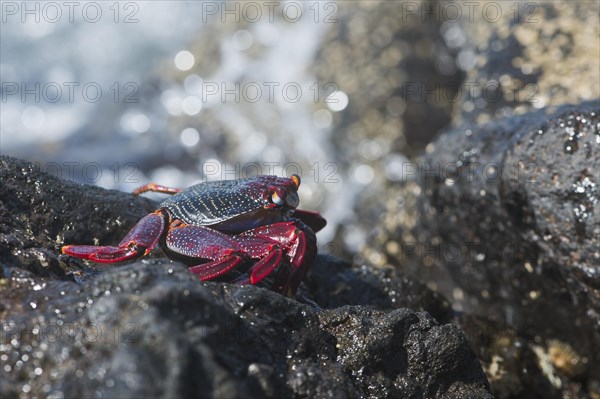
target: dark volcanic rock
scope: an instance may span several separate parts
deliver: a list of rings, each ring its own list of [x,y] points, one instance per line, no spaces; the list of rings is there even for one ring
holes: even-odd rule
[[[422,224],[419,241],[430,244],[429,252],[421,259],[424,263],[441,266],[443,270],[432,267],[419,268],[421,278],[448,289],[444,294],[454,295],[454,302],[470,313],[499,318],[516,330],[532,347],[541,364],[545,362],[547,379],[558,392],[577,386],[581,397],[597,392],[600,379],[600,204],[600,103],[596,101],[576,107],[564,107],[549,115],[541,111],[524,116],[501,120],[482,126],[473,126],[454,130],[439,138],[423,164]],[[448,272],[455,282],[453,288],[439,278],[442,271]],[[565,357],[576,359],[573,364],[564,361]]]
[[[60,248],[64,243],[96,244],[100,242],[114,242],[117,237],[123,237],[137,220],[155,208],[155,204],[144,198],[128,195],[115,191],[108,191],[97,187],[76,185],[41,173],[32,163],[0,156],[0,257],[1,263],[0,276],[7,275],[7,266],[17,266],[38,276],[71,279],[81,275],[82,271],[81,263],[70,263],[66,257],[59,260]]]
[[[449,319],[446,302],[398,273],[370,277],[331,258],[320,257],[310,286],[297,301],[260,287],[198,282],[185,266],[166,259],[147,259],[124,266],[97,267],[57,255],[63,242],[96,243],[116,242],[137,219],[156,206],[151,202],[131,195],[64,182],[43,174],[26,162],[4,157],[0,159],[0,199],[2,274],[0,281],[2,332],[0,339],[0,396],[5,397],[313,397],[395,397],[492,398],[483,371],[461,331],[451,325],[441,325],[426,313],[394,308],[408,303],[419,309],[430,309],[442,319]],[[339,306],[346,302],[363,305],[321,309],[312,304],[315,300],[322,306]],[[402,299],[403,288],[408,287],[406,299]]]
[[[199,284],[185,267],[160,260],[151,260],[113,269],[81,285],[71,282],[50,281],[42,284],[40,289],[29,291],[21,309],[8,309],[4,315],[5,364],[11,367],[3,378],[12,382],[11,388],[40,396],[91,397],[146,396],[183,397],[198,394],[208,397],[356,397],[370,395],[374,397],[488,397],[484,373],[461,332],[452,325],[439,326],[428,314],[401,309],[389,313],[352,306],[328,310],[319,310],[262,288],[215,283]],[[7,289],[9,295],[23,286]]]
[[[329,308],[347,305],[360,305],[372,307],[378,309],[396,309],[406,307],[412,309],[427,311],[437,320],[443,323],[451,321],[454,315],[447,300],[437,293],[426,288],[424,284],[417,281],[392,268],[376,268],[366,265],[356,267],[334,257],[325,255],[320,255],[310,274],[310,280],[309,287],[315,301],[321,306]]]

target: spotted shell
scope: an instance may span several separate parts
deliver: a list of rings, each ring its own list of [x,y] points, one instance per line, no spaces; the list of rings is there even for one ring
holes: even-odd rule
[[[220,231],[239,232],[269,223],[286,220],[292,208],[288,206],[280,207],[275,207],[269,199],[273,190],[278,187],[283,187],[288,190],[290,195],[297,196],[296,192],[297,188],[293,179],[274,176],[257,176],[251,178],[221,181],[205,182],[192,186],[167,199],[160,204],[160,209],[166,210],[172,220],[180,220],[187,224],[206,226],[221,226]]]

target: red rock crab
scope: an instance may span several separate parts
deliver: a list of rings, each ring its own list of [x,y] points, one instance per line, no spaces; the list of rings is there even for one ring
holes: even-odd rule
[[[133,259],[146,255],[158,244],[168,257],[182,261],[190,266],[189,270],[203,281],[213,279],[247,263],[251,260],[257,260],[237,282],[255,284],[278,268],[273,289],[288,295],[294,295],[307,270],[314,262],[317,251],[315,232],[323,228],[327,222],[318,213],[296,209],[299,203],[297,191],[300,184],[300,176],[293,175],[289,178],[273,176],[260,176],[243,179],[200,183],[183,190],[150,183],[134,191],[135,196],[147,191],[164,193],[173,195],[159,205],[157,210],[141,219],[116,246],[65,245],[61,248],[64,254],[97,262],[112,263]]]

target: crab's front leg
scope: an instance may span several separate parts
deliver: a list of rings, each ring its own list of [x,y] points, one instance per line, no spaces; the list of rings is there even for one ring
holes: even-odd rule
[[[156,245],[164,230],[165,224],[165,220],[162,212],[157,211],[142,218],[129,232],[117,246],[68,245],[62,247],[62,253],[75,257],[86,259],[102,263],[113,263],[133,259],[148,254]]]
[[[294,220],[299,219],[303,223],[309,227],[313,232],[317,232],[324,228],[327,224],[326,220],[322,217],[320,213],[317,212],[298,209],[293,210],[293,216]]]

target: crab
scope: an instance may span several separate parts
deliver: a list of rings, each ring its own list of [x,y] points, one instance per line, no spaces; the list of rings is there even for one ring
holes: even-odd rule
[[[167,257],[187,263],[190,271],[203,281],[211,280],[253,262],[247,271],[234,281],[241,284],[257,284],[277,268],[273,289],[289,296],[294,295],[306,272],[315,261],[317,248],[315,232],[323,228],[327,222],[319,213],[296,209],[299,203],[298,190],[301,181],[298,175],[287,177],[267,176],[263,175],[244,179],[204,182],[182,190],[151,183],[136,189],[132,194],[137,195],[150,191],[173,195],[160,204],[157,210],[142,218],[116,246],[66,245],[62,247],[62,253],[75,257],[103,263],[114,263],[135,259],[149,254],[158,244]]]

